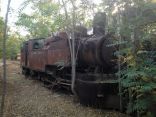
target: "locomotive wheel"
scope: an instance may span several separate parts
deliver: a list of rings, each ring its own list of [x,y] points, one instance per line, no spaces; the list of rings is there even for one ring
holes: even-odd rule
[[[29,76],[29,70],[28,69],[24,69],[23,67],[22,72],[22,74],[26,76]]]
[[[36,72],[32,70],[30,70],[30,77],[33,78],[34,78],[38,75],[37,72]]]
[[[25,71],[26,70],[22,69],[22,74],[25,75]]]
[[[37,76],[37,80],[41,81],[41,76],[38,72]]]

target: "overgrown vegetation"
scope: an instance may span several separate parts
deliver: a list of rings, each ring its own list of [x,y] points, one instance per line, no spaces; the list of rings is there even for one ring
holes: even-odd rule
[[[6,41],[6,48],[7,46],[6,51],[6,57],[9,59],[15,59],[20,52],[20,48],[22,43],[25,39],[16,32],[11,32],[8,27],[8,37]],[[0,58],[2,58],[2,48],[3,36],[4,22],[2,18],[0,18]]]
[[[3,33],[4,23],[2,18],[0,16],[0,58],[2,58],[2,45]]]
[[[118,25],[121,41],[122,42],[121,49],[118,54],[118,55],[123,57],[123,62],[122,64],[124,65],[122,70],[117,73],[121,75],[121,77],[120,81],[124,90],[121,93],[128,95],[129,99],[128,101],[127,112],[130,113],[137,113],[138,117],[140,115],[152,116],[154,112],[153,110],[155,106],[156,102],[156,92],[155,94],[156,88],[156,63],[155,59],[156,55],[155,43],[156,39],[154,36],[156,32],[155,25],[156,20],[155,13],[156,6],[155,4],[148,1],[136,1],[130,2],[132,1],[126,1],[125,4],[123,12],[120,7],[120,11],[125,15],[120,16],[122,20],[122,21],[118,23],[120,25]]]

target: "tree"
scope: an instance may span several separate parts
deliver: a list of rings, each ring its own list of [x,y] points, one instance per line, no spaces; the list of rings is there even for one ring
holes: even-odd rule
[[[17,34],[12,34],[8,35],[8,38],[6,42],[6,48],[7,46],[6,51],[6,58],[9,59],[16,59],[18,53],[20,53],[20,50],[22,43],[24,40],[21,36],[20,38]]]
[[[32,0],[26,0],[21,6],[20,10],[19,8],[19,13],[18,20],[16,23],[17,26],[22,27],[23,27],[30,33],[31,37],[45,37],[49,35],[51,35],[51,33],[56,32],[59,30],[61,30],[69,32],[72,30],[72,4],[70,0],[58,0],[57,2],[46,0],[43,1],[39,0],[34,1]],[[92,18],[96,6],[95,5],[94,3],[88,0],[87,1],[81,0],[82,1],[76,0],[75,1],[76,5],[75,6],[75,24],[78,25],[84,25],[88,27],[91,27],[93,16]],[[27,14],[23,11],[28,7],[30,7],[32,8],[32,12],[31,14]]]
[[[156,103],[156,94],[155,96],[156,83],[155,79],[156,73],[156,64],[154,59],[156,54],[154,48],[151,48],[151,43],[153,42],[150,42],[152,33],[151,33],[152,28],[150,27],[151,29],[147,28],[152,24],[150,23],[156,22],[156,19],[154,15],[151,16],[150,13],[154,13],[155,12],[154,8],[156,8],[154,4],[151,4],[151,2],[143,1],[126,1],[122,7],[124,1],[121,1],[120,5],[122,9],[124,8],[124,10],[119,10],[121,14],[122,13],[121,17],[121,21],[120,25],[117,26],[120,27],[120,35],[123,41],[126,40],[127,43],[124,43],[124,47],[119,53],[120,56],[124,56],[124,63],[122,64],[127,64],[127,67],[124,67],[121,72],[121,81],[122,85],[125,90],[126,94],[129,94],[129,99],[128,108],[127,112],[131,113],[133,112],[137,112],[138,116],[141,115],[146,115],[150,113],[151,114],[152,113],[150,109],[151,108],[151,104]]]
[[[3,41],[2,42],[3,38],[3,32],[4,26],[4,22],[2,18],[0,18],[0,58],[2,58],[2,43]]]
[[[23,41],[25,41],[24,37],[22,37],[19,33],[15,32],[11,32],[11,31],[7,29],[7,30],[9,33],[7,37],[8,37],[6,41],[6,57],[7,59],[16,58],[17,54],[20,52],[20,48]],[[0,59],[2,58],[3,48],[2,44],[3,40],[4,30],[3,32],[4,28],[4,22],[2,18],[0,18]],[[10,28],[9,26],[8,28]]]
[[[63,16],[59,15],[59,11],[58,13],[59,7],[57,3],[48,2],[50,1],[48,0],[44,0],[46,1],[42,2],[39,0],[34,1],[32,0],[27,0],[22,6],[22,8],[20,9],[19,18],[15,25],[19,26],[24,27],[30,34],[33,38],[36,37],[48,37],[46,36],[51,35],[51,33],[56,31],[62,26],[58,25],[62,22],[63,25],[63,18],[59,18]],[[28,3],[30,4],[31,2],[32,6],[33,12],[29,15],[23,12],[22,12],[24,8],[28,5]]]
[[[6,46],[7,32],[7,28],[8,16],[10,4],[11,0],[8,0],[7,11],[6,12],[5,23],[4,27],[3,42],[3,86],[2,90],[3,88],[2,96],[1,109],[0,113],[1,117],[3,117],[4,107],[5,102],[6,88]]]

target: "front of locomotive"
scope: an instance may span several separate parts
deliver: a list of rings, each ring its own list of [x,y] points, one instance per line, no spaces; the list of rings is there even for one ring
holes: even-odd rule
[[[118,80],[116,76],[115,77],[115,73],[117,70],[117,58],[115,55],[116,50],[117,52],[117,47],[113,46],[113,43],[114,37],[110,35],[105,35],[105,29],[104,25],[105,25],[105,20],[100,21],[101,18],[105,18],[107,16],[103,13],[99,13],[96,17],[93,24],[94,29],[93,30],[94,34],[83,39],[82,39],[78,57],[79,69],[80,69],[78,74],[77,75],[77,83],[76,81],[77,88],[77,92],[80,98],[80,102],[83,104],[92,104],[96,103],[97,98],[102,97],[105,99],[104,103],[108,103],[103,105],[108,106],[109,106],[113,104],[113,108],[118,108],[119,104],[118,95],[117,97],[118,91]],[[101,23],[104,23],[102,27]],[[95,20],[97,17],[98,21],[96,20]],[[111,95],[111,99],[109,96]],[[115,100],[114,98],[115,95]],[[112,99],[114,100],[109,100]]]
[[[90,70],[92,70],[87,72],[92,72],[97,69],[100,70],[99,72],[103,71],[103,73],[112,73],[116,71],[117,61],[117,57],[115,55],[116,50],[117,52],[117,47],[113,46],[113,41],[114,37],[110,35],[94,35],[92,36],[87,38],[82,41],[79,51],[78,59],[79,65],[79,67]],[[90,69],[91,68],[93,69]]]
[[[117,62],[117,58],[115,55],[116,50],[117,52],[117,47],[113,45],[115,38],[112,34],[105,34],[106,16],[106,14],[104,13],[97,13],[94,18],[93,25],[93,34],[86,37],[84,37],[80,39],[81,41],[79,49],[78,58],[78,66],[83,69],[93,70],[91,71],[87,71],[90,72],[94,71],[96,69],[101,70],[99,69],[103,70],[104,73],[110,73],[115,72],[115,70]]]

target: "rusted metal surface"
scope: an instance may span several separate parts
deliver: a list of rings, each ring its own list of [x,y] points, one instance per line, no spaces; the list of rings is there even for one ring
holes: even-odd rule
[[[105,73],[100,71],[101,72],[96,73],[94,72],[97,66],[103,69],[104,68],[111,72],[110,67],[114,67],[114,63],[112,61],[114,58],[114,53],[116,49],[115,47],[111,46],[112,42],[112,38],[110,38],[106,36],[96,35],[92,35],[94,36],[86,36],[82,38],[78,37],[76,38],[75,45],[76,52],[78,52],[76,68],[80,71],[76,71],[77,75],[76,80],[76,88],[75,88],[77,93],[80,98],[80,102],[84,104],[94,104],[99,95],[100,96],[104,97],[106,95],[117,95],[118,83],[118,79],[113,75],[109,74],[109,73],[105,75]],[[21,54],[21,62],[23,66],[27,67],[30,71],[33,70],[39,73],[42,72],[51,76],[52,77],[46,78],[42,78],[44,82],[52,83],[54,80],[57,85],[61,85],[63,87],[69,88],[71,85],[71,72],[65,72],[70,69],[71,69],[71,59],[69,43],[67,34],[64,32],[59,32],[61,33],[57,33],[55,36],[47,38],[41,41],[36,39],[28,41],[27,52],[25,47]],[[86,68],[88,71],[90,66],[94,68],[94,71],[85,72]],[[79,74],[81,70],[82,75]],[[37,41],[38,45],[35,45]],[[68,78],[66,75],[70,75]]]
[[[33,39],[35,40],[30,40],[28,43],[28,52],[27,57],[28,55],[28,60],[27,67],[32,69],[33,70],[44,71],[44,67],[46,63],[45,57],[46,59],[46,54],[43,48],[35,49],[33,48],[33,44],[37,42],[39,40],[37,39]],[[43,43],[44,45],[44,42]]]
[[[80,51],[79,54],[79,58],[80,62],[84,63],[88,65],[96,66],[98,65],[102,66],[106,68],[110,67],[114,67],[111,65],[115,64],[112,62],[112,59],[115,59],[114,54],[114,53],[116,50],[116,48],[108,45],[112,44],[111,39],[107,38],[104,36],[95,36],[97,37],[93,37],[87,38],[83,40],[79,51]]]
[[[77,74],[78,78],[76,82],[76,90],[80,99],[80,103],[87,105],[93,104],[93,105],[95,104],[97,99],[100,98],[104,98],[102,99],[106,101],[105,106],[109,106],[107,107],[110,108],[119,109],[119,98],[117,98],[114,100],[116,98],[111,97],[114,95],[115,96],[117,96],[118,88],[118,81],[115,76],[114,74],[102,74],[104,75],[103,77],[98,74]],[[110,95],[112,95],[109,98],[106,97]],[[114,103],[116,104],[113,104]]]
[[[61,32],[56,35],[57,36],[50,37],[44,40],[41,48],[37,49],[33,49],[33,44],[38,41],[38,39],[34,39],[27,42],[25,44],[24,48],[22,49],[21,56],[21,62],[22,66],[26,66],[27,67],[35,70],[44,71],[47,64],[48,65],[59,66],[66,67],[70,67],[71,63],[69,44],[68,41],[68,37],[66,33],[65,32]],[[112,39],[108,37],[104,36],[100,36],[95,35],[97,36],[93,36],[81,38],[77,40],[75,46],[78,53],[78,63],[87,66],[101,66],[105,68],[114,67],[114,63],[111,61],[116,58],[114,58],[114,53],[116,50],[116,48],[108,45],[112,43]],[[28,47],[26,46],[28,43]],[[28,50],[25,49],[29,48],[28,49]],[[27,58],[27,62],[26,60]]]
[[[27,67],[27,59],[26,61],[27,57],[27,47],[28,49],[27,45],[28,47],[28,42],[27,41],[23,43],[23,46],[21,50],[21,66],[23,66]]]
[[[68,44],[67,35],[64,34],[66,33],[59,33],[61,34],[56,37],[54,37],[48,40],[49,41],[45,42],[49,44],[46,44],[45,49],[46,47],[47,57],[47,65],[65,66],[69,66],[70,62],[70,52]]]
[[[21,65],[25,67],[29,68],[33,70],[40,71],[45,71],[46,64],[47,65],[53,65],[65,67],[63,66],[69,66],[70,62],[70,53],[68,45],[67,34],[65,32],[61,32],[56,35],[58,36],[51,37],[42,41],[42,47],[37,49],[34,49],[33,46],[36,42],[40,41],[40,39],[34,39],[30,40],[26,43],[28,44],[27,48],[25,43],[24,46],[21,52]]]

